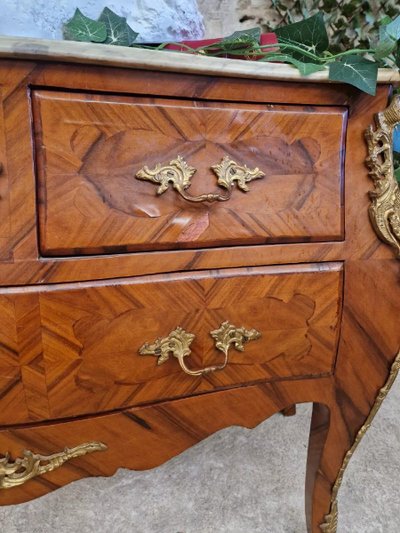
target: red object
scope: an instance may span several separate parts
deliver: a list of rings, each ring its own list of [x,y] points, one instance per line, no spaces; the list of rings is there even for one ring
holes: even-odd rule
[[[182,41],[182,44],[186,45],[194,49],[197,49],[201,47],[219,43],[223,38],[216,38],[214,39],[197,40],[187,41]],[[275,33],[265,33],[260,35],[260,45],[279,44]],[[185,52],[189,52],[185,47],[178,44],[168,44],[164,49],[175,50]],[[248,59],[252,60],[257,59],[261,56],[239,56],[231,55],[227,54],[221,57],[229,57],[237,59]],[[277,51],[277,48],[265,49],[271,51]]]

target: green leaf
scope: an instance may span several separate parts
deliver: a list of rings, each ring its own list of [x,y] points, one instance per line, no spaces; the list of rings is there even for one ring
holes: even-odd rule
[[[300,61],[289,55],[276,53],[278,54],[270,54],[260,59],[260,61],[267,62],[276,62],[289,63],[296,67],[304,77],[314,72],[320,71],[325,69],[325,65],[323,64],[307,63]]]
[[[101,43],[105,41],[107,36],[107,31],[104,22],[99,21],[95,21],[83,15],[81,11],[77,8],[73,16],[63,27],[63,34],[65,39],[86,42],[94,42]]]
[[[325,69],[327,67],[323,64],[307,63],[298,62],[300,63],[298,66],[299,70],[302,75],[306,76],[315,72],[317,72]]]
[[[98,20],[106,25],[107,36],[104,42],[107,44],[125,46],[131,46],[135,41],[139,34],[133,31],[131,27],[127,23],[126,18],[119,16],[107,7],[105,7]]]
[[[398,16],[391,22],[389,24],[383,25],[380,28],[380,37],[386,36],[396,41],[400,39],[400,16]]]
[[[258,27],[252,29],[237,31],[229,36],[221,40],[218,45],[221,49],[227,51],[232,50],[236,48],[258,47],[260,41],[261,31],[262,30]]]
[[[275,32],[278,38],[278,42],[283,44],[288,43],[300,46],[300,47],[317,55],[327,50],[329,45],[329,41],[322,13],[318,13],[308,19],[275,29]],[[313,60],[300,52],[286,50],[285,51],[300,61],[309,62]]]
[[[385,38],[387,39],[380,40],[376,46],[374,55],[375,59],[379,60],[384,58],[388,56],[394,51],[397,46],[397,45],[396,41],[395,41],[390,38]]]
[[[399,183],[400,185],[400,167],[394,169],[394,174],[396,179]]]
[[[400,68],[400,48],[399,45],[395,51],[394,55],[395,63],[398,68]]]
[[[378,60],[388,57],[395,50],[397,46],[397,42],[400,38],[400,17],[398,17],[391,22],[384,24],[380,25],[379,30],[379,41],[375,49],[374,57]]]
[[[375,95],[376,89],[378,69],[378,64],[357,55],[350,55],[329,64],[329,80],[348,83],[371,95]]]
[[[381,25],[389,25],[387,24],[391,23],[391,18],[389,16],[385,15],[383,18],[378,21],[378,24]]]

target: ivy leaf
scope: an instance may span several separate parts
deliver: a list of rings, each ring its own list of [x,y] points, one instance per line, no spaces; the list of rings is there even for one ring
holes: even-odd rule
[[[299,63],[297,66],[299,70],[302,75],[306,76],[315,72],[317,72],[325,69],[325,65],[321,64],[312,63],[308,62],[309,63],[297,62]]]
[[[374,57],[378,60],[386,57],[390,55],[396,48],[397,44],[397,40],[400,39],[400,17],[398,17],[392,21],[384,23],[379,26],[379,41],[375,49]]]
[[[386,15],[381,19],[379,20],[378,24],[381,26],[385,26],[392,22],[392,19],[387,15]]]
[[[378,64],[357,55],[350,55],[329,64],[329,80],[348,83],[371,95],[375,95],[376,89],[378,69]]]
[[[83,15],[81,11],[77,8],[73,16],[63,27],[63,34],[65,39],[86,42],[93,42],[102,43],[106,40],[107,32],[104,22],[93,20]]]
[[[227,51],[232,50],[236,48],[240,48],[255,47],[259,46],[261,34],[261,29],[258,27],[257,27],[246,30],[237,31],[225,38],[220,41],[218,45],[221,49]]]
[[[290,44],[297,45],[307,51],[317,54],[322,53],[328,49],[329,41],[322,13],[318,13],[310,18],[275,29],[275,33],[278,38],[278,43],[285,44]],[[297,59],[304,62],[311,62],[313,60],[300,52],[286,50],[282,47],[283,50]]]
[[[105,7],[98,20],[106,25],[107,36],[104,42],[107,44],[125,46],[131,46],[134,42],[139,34],[133,31],[131,27],[127,23],[126,18],[119,16],[107,7]]]
[[[375,49],[374,57],[378,60],[383,59],[390,55],[395,49],[397,46],[397,42],[390,38],[383,38],[385,39],[379,41]]]
[[[296,67],[303,76],[306,76],[314,72],[320,71],[325,69],[325,65],[321,64],[310,63],[306,63],[296,59],[290,55],[282,54],[271,54],[260,59],[260,61],[269,62],[276,62],[289,63]]]
[[[400,16],[398,16],[392,21],[388,24],[385,24],[380,27],[380,38],[384,37],[388,37],[395,41],[399,40],[400,38]]]

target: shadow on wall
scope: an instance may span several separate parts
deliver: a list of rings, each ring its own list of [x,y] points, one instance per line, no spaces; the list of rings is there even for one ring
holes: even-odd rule
[[[158,42],[188,39],[198,39],[204,37],[204,29],[203,18],[198,8],[196,0],[132,0],[128,2],[124,0],[60,0],[54,2],[31,0],[0,0],[0,35],[24,36],[48,39],[62,39],[62,24],[73,16],[74,12],[77,6],[86,16],[97,19],[104,7],[108,7],[118,14],[126,17],[128,23],[139,35],[139,41],[146,42]]]

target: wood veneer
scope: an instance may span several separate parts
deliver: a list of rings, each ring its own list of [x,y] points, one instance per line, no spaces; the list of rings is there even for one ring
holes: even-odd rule
[[[45,386],[32,397],[26,398],[26,409],[20,409],[20,396],[11,389],[21,385],[13,358],[5,359],[3,365],[9,364],[8,403],[0,415],[0,423],[7,425],[11,421],[30,422],[28,413],[37,405],[40,395],[48,404],[48,411],[43,412],[43,418],[58,418],[94,413],[260,381],[328,374],[332,371],[336,354],[342,299],[342,266],[339,262],[291,267],[239,269],[156,276],[107,282],[90,282],[83,284],[64,284],[18,289],[0,289],[0,304],[11,307],[7,313],[9,320],[0,325],[0,337],[3,349],[10,353],[25,355],[27,345],[35,345],[43,357]],[[229,364],[225,371],[196,377],[185,375],[174,358],[158,367],[156,357],[142,357],[138,352],[142,344],[166,336],[178,326],[196,335],[188,364],[193,369],[221,363],[223,356],[209,334],[226,320],[239,327],[256,328],[261,334],[262,339],[246,344],[244,353],[231,348]],[[33,419],[39,419],[36,411]]]
[[[363,134],[376,112],[385,109],[391,88],[381,85],[373,98],[347,86],[257,80],[166,72],[147,71],[5,59],[0,62],[0,90],[2,109],[0,115],[1,207],[4,219],[0,237],[0,327],[0,402],[4,418],[0,435],[0,453],[10,451],[13,457],[20,457],[24,448],[40,453],[53,453],[88,440],[106,440],[109,450],[77,459],[18,488],[0,491],[0,505],[26,501],[86,475],[111,475],[117,467],[146,468],[159,464],[220,428],[235,424],[252,427],[271,415],[299,402],[314,402],[314,412],[311,427],[306,491],[308,532],[317,533],[331,507],[332,490],[346,454],[368,416],[400,347],[399,308],[400,296],[399,267],[389,247],[379,241],[368,219],[368,190],[372,188],[364,163],[366,152]],[[31,94],[54,94],[58,92],[94,93],[102,102],[119,95],[124,99],[169,99],[201,102],[205,108],[220,100],[226,108],[241,106],[300,106],[303,114],[318,115],[319,106],[329,106],[338,125],[338,107],[348,110],[345,150],[344,190],[340,231],[336,216],[323,234],[340,236],[343,241],[260,244],[234,245],[228,240],[198,249],[124,252],[99,256],[43,257],[38,232],[38,207],[37,184],[47,171],[39,157],[35,157]],[[342,312],[336,359],[330,333],[329,355],[312,378],[293,371],[266,383],[232,382],[232,369],[211,378],[231,389],[212,392],[214,385],[203,377],[202,394],[148,406],[125,408],[111,414],[54,420],[55,413],[72,412],[57,386],[57,360],[69,375],[71,369],[60,354],[74,353],[67,341],[70,337],[66,316],[75,322],[88,304],[83,295],[104,293],[96,288],[121,283],[124,277],[128,287],[133,277],[166,274],[184,279],[197,287],[196,271],[273,266],[301,275],[303,263],[343,263]],[[333,271],[333,285],[316,294],[316,301],[327,304],[331,319],[337,313],[338,271]],[[51,360],[43,351],[43,338],[51,338],[50,310],[62,313],[59,321],[54,314],[54,347],[64,345],[60,352],[54,348]],[[63,292],[51,284],[75,284],[69,298],[83,297],[73,304],[56,300]],[[309,291],[314,291],[327,272],[314,273]],[[52,401],[48,390],[49,368],[54,377]],[[278,277],[274,290],[284,291],[283,277]],[[238,312],[247,305],[245,295],[240,294]],[[108,289],[98,309],[107,309]],[[174,311],[172,306],[164,309],[165,322]],[[232,277],[230,282],[240,287],[240,279]],[[185,384],[179,394],[190,394]],[[270,374],[257,374],[262,379],[270,379]],[[70,240],[68,253],[76,253]],[[277,374],[284,373],[284,366],[279,365]],[[337,213],[337,194],[332,196]],[[62,106],[72,110],[73,101]],[[338,182],[330,184],[337,192]],[[189,378],[182,374],[180,384]],[[336,136],[336,147],[343,142]],[[46,329],[41,321],[46,315]],[[146,365],[155,362],[150,356]]]
[[[338,107],[284,106],[130,97],[81,93],[52,92],[40,90],[33,93],[38,171],[40,246],[43,255],[71,255],[152,250],[285,242],[333,241],[343,239],[342,186],[342,165],[347,109]],[[136,180],[135,175],[145,165],[150,168],[175,160],[178,155],[197,171],[191,180],[190,195],[216,191],[216,177],[211,168],[227,156],[239,164],[261,169],[266,176],[249,184],[250,189],[246,194],[236,189],[228,202],[193,204],[179,197],[172,188],[159,197],[153,184]]]
[[[194,397],[116,413],[71,421],[26,427],[17,427],[0,431],[0,448],[6,447],[13,456],[21,455],[21,449],[40,449],[43,454],[55,453],[67,446],[75,446],[83,442],[98,440],[107,444],[107,450],[69,461],[60,468],[48,474],[33,479],[24,485],[8,490],[0,491],[0,504],[18,503],[30,500],[82,477],[105,475],[111,475],[120,467],[142,470],[152,468],[164,462],[222,428],[235,425],[251,428],[286,406],[291,399],[303,402],[317,399],[329,403],[329,394],[332,390],[332,381],[328,378],[323,378],[320,383],[325,387],[316,387],[316,380],[302,380],[300,388],[298,382],[286,382],[283,388],[285,395],[277,397],[274,386],[265,384],[204,395],[200,402]],[[335,425],[331,430],[331,438],[335,438],[343,427]],[[326,432],[329,428],[325,425],[319,429]]]

